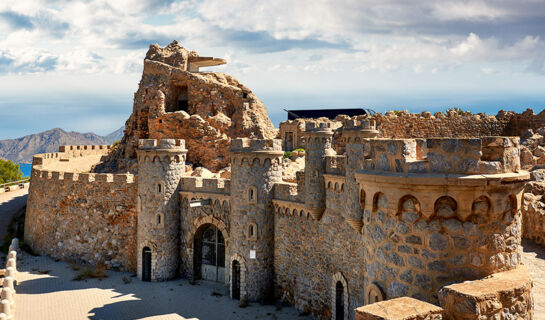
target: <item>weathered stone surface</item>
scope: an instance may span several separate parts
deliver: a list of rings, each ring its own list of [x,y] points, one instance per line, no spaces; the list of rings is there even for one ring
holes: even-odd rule
[[[197,53],[186,50],[175,41],[164,48],[152,44],[144,61],[144,70],[138,89],[135,94],[133,111],[126,123],[124,136],[121,142],[105,162],[95,168],[95,172],[137,172],[136,151],[138,139],[149,138],[153,139],[176,138],[184,139],[189,152],[187,162],[195,167],[202,166],[214,172],[230,165],[229,146],[231,139],[239,137],[263,138],[268,139],[276,137],[277,132],[268,117],[266,108],[253,92],[230,75],[216,72],[190,72],[188,64],[191,59],[199,57]],[[178,102],[182,94],[186,95],[187,107],[183,108],[179,107]]]
[[[438,320],[442,319],[442,308],[408,297],[403,297],[375,303],[362,307],[356,309],[356,320]]]
[[[497,273],[483,280],[469,281],[447,286],[441,289],[439,295],[441,306],[444,310],[444,319],[532,319],[532,299],[531,292],[532,284],[528,270],[525,266],[520,266],[515,269],[508,271]]]

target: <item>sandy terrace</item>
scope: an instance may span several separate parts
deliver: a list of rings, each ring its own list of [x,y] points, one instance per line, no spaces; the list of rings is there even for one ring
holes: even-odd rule
[[[228,295],[228,288],[219,284],[207,282],[200,282],[196,285],[190,285],[185,279],[159,283],[148,283],[140,281],[130,273],[107,271],[108,277],[101,281],[94,279],[82,281],[71,281],[78,272],[73,270],[69,264],[55,261],[44,256],[34,257],[25,253],[18,265],[20,282],[17,288],[17,303],[16,316],[18,320],[37,319],[45,320],[110,319],[226,319],[310,319],[310,317],[299,315],[298,311],[290,307],[264,306],[254,303],[245,308],[238,307],[238,301],[231,300]],[[124,284],[123,277],[132,281]]]

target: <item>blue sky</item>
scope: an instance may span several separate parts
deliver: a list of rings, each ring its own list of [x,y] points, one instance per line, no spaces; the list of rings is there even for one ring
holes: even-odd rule
[[[13,138],[57,127],[69,130],[106,134],[122,126],[132,110],[132,99],[140,78],[144,55],[150,43],[165,45],[176,39],[185,47],[202,55],[226,58],[229,64],[212,69],[233,75],[254,91],[264,102],[274,123],[286,118],[283,108],[346,107],[366,107],[379,111],[407,109],[412,112],[439,111],[455,106],[477,112],[496,113],[501,109],[521,111],[529,107],[539,113],[545,106],[545,2],[541,0],[465,1],[454,0],[438,1],[413,0],[295,1],[206,0],[198,1],[150,0],[97,0],[75,1],[39,0],[2,0],[0,7],[0,139]]]

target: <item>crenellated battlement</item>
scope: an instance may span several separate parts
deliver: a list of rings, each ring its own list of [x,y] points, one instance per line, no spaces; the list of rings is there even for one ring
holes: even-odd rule
[[[305,124],[305,131],[308,132],[332,132],[331,123],[329,122],[308,121],[307,121]]]
[[[31,174],[32,176],[32,183],[34,183],[38,180],[47,180],[70,181],[88,183],[101,183],[132,184],[137,182],[137,176],[129,173],[123,174],[95,173],[80,173],[57,171],[33,169]]]
[[[138,146],[139,150],[150,151],[161,151],[165,150],[165,151],[169,150],[176,151],[185,151],[185,140],[183,139],[139,139]]]
[[[252,152],[282,152],[282,141],[279,139],[257,139],[239,138],[231,141],[231,147],[230,151],[235,153]]]
[[[520,160],[518,155],[519,137],[484,137],[482,138],[441,138],[419,139],[374,139],[364,142],[364,150],[363,167],[365,171],[375,171],[405,173],[481,174],[514,173],[520,171]]]
[[[379,133],[378,129],[377,131],[376,121],[372,119],[370,120],[364,119],[366,120],[349,119],[344,122],[343,130],[342,135],[345,139],[347,144],[354,143],[359,143],[361,138],[375,138]]]
[[[180,180],[180,188],[181,192],[200,192],[209,193],[230,194],[230,189],[231,181],[228,179],[221,179],[194,177],[182,177]]]

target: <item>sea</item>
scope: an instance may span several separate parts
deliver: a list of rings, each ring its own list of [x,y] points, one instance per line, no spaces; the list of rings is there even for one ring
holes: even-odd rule
[[[30,177],[32,168],[32,164],[19,164],[19,168],[25,178]]]

